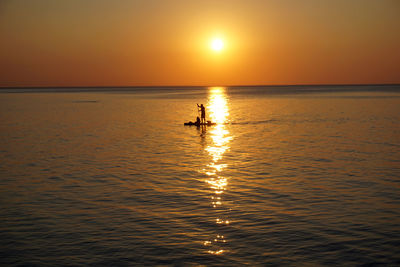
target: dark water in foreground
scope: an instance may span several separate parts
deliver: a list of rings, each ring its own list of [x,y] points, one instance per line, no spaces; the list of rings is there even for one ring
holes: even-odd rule
[[[319,266],[400,265],[400,90],[399,86],[381,87],[358,86],[354,87],[205,88],[159,88],[110,91],[83,90],[67,93],[62,90],[26,90],[22,94],[10,89],[0,94],[0,261],[3,265],[82,265],[105,266],[154,265],[256,266],[269,265],[294,266],[315,265]],[[183,122],[193,120],[197,114],[195,103],[206,103],[208,117],[219,125],[206,128],[186,127]]]

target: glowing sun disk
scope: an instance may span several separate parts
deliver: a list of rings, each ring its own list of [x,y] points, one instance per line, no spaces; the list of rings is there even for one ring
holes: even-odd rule
[[[211,41],[211,49],[217,52],[220,52],[224,47],[224,43],[221,38],[216,38]]]

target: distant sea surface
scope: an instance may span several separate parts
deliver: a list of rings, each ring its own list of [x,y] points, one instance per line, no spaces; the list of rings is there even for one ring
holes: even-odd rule
[[[346,266],[375,265],[400,266],[400,85],[375,86],[200,87],[0,89],[0,264],[6,266],[161,266]],[[196,104],[205,104],[207,119],[218,124],[205,127],[183,126],[184,122],[195,121],[198,112]]]

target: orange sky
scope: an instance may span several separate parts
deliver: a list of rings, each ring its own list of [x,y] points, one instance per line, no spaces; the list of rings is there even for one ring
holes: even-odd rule
[[[212,1],[207,0],[191,1],[117,0],[113,1],[99,0],[37,0],[33,1],[15,0],[1,0],[0,5],[0,86],[112,86],[157,85],[314,84],[381,83],[400,83],[400,0],[348,0],[324,1],[319,0],[291,1],[287,0],[267,1],[246,0]],[[209,49],[209,43],[214,36],[222,36],[226,48],[218,54]]]

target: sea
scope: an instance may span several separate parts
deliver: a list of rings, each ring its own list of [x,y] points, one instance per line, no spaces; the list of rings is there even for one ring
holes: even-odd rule
[[[295,86],[182,87],[66,88],[4,88],[0,90],[0,265],[5,266],[400,266],[400,85]],[[184,122],[195,121],[199,114],[197,103],[206,107],[206,119],[217,124],[209,126],[185,126]]]

